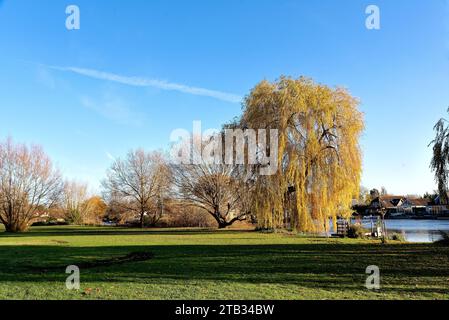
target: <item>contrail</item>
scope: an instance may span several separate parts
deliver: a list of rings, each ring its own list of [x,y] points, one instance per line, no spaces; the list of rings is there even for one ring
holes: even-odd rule
[[[47,66],[50,68],[56,70],[75,73],[81,75],[91,78],[109,81],[136,87],[151,87],[171,91],[176,91],[193,95],[211,97],[220,100],[233,103],[239,103],[243,100],[241,96],[234,94],[197,87],[194,87],[182,84],[168,82],[160,80],[141,77],[134,77],[124,76],[116,74],[92,69],[73,67]]]

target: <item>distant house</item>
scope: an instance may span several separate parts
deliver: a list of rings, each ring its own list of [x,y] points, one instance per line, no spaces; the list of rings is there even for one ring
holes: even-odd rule
[[[358,208],[354,208],[359,214],[364,215],[384,215],[387,217],[394,217],[408,215],[424,215],[428,214],[429,203],[427,199],[415,198],[403,196],[387,195],[383,195],[385,196],[380,196],[371,201],[371,203],[367,206],[359,206]]]
[[[379,196],[371,201],[370,205],[368,206],[366,214],[369,215],[381,215],[392,216],[405,213],[403,207],[406,201],[405,197],[401,196]]]
[[[427,213],[427,208],[429,207],[430,203],[428,199],[418,198],[408,198],[407,201],[407,206],[409,207],[405,207],[405,213],[408,214],[416,215],[417,216],[422,215],[426,215]]]
[[[443,205],[441,204],[440,195],[437,195],[433,201],[432,200],[432,205]],[[449,196],[449,191],[447,194],[448,198]]]
[[[433,200],[424,198],[388,195],[385,195],[374,198],[368,205],[353,204],[352,208],[354,211],[354,215],[359,216],[383,215],[388,218],[401,217],[424,218],[440,218],[444,219],[449,218],[449,206],[441,204],[438,197]]]
[[[448,216],[449,214],[449,206],[441,204],[440,197],[441,196],[437,196],[434,200],[430,202],[428,207],[426,208],[427,214],[434,216]],[[449,193],[448,191],[448,195],[449,197]]]

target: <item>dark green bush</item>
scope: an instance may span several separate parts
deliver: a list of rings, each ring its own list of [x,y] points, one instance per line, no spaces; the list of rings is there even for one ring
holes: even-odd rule
[[[440,232],[440,233],[442,237],[443,238],[435,243],[437,244],[447,246],[449,245],[449,232],[441,231]]]
[[[363,226],[359,224],[354,224],[350,226],[348,230],[348,237],[351,238],[356,239],[360,239],[365,238],[367,233],[369,232],[367,229],[363,228]]]
[[[51,218],[45,221],[41,221],[33,223],[32,226],[64,226],[69,225],[69,223],[65,221],[59,221],[55,219],[51,219]]]
[[[402,234],[394,233],[390,235],[389,240],[402,242],[406,242],[405,236]]]

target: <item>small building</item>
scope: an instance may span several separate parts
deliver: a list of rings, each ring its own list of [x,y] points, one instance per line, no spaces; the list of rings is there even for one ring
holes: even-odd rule
[[[449,217],[449,206],[447,205],[442,204],[440,200],[440,196],[436,196],[434,200],[430,202],[428,207],[426,209],[427,214],[436,217]],[[448,193],[448,198],[449,196],[449,191]]]
[[[386,196],[380,196],[372,200],[370,204],[367,209],[367,215],[381,215],[393,217],[394,216],[405,215],[405,208],[404,206],[407,202],[406,198],[402,196],[392,196],[388,195]]]
[[[407,200],[407,207],[405,207],[405,213],[410,215],[419,216],[427,215],[427,207],[428,209],[430,203],[428,199],[418,198],[410,198],[408,199]]]
[[[354,211],[355,210],[361,215],[367,216],[374,215],[380,215],[389,218],[408,216],[424,216],[428,214],[429,202],[427,199],[412,197],[389,195],[383,195],[385,196],[380,196],[371,201],[371,202],[365,209],[364,206],[354,207]]]
[[[441,204],[438,197],[433,200],[425,198],[412,197],[402,196],[385,195],[374,198],[369,205],[354,204],[352,208],[354,211],[354,216],[383,216],[387,218],[398,218],[405,217],[421,219],[435,219],[440,218],[444,219],[449,218],[449,205],[445,205]]]

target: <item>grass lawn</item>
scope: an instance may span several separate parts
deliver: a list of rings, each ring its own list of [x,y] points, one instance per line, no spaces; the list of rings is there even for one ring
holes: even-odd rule
[[[172,230],[161,229],[143,230],[112,228],[65,227],[35,227],[29,233],[17,235],[7,234],[0,231],[0,299],[449,299],[449,248],[430,244],[394,244],[382,245],[378,242],[343,239],[329,239],[293,236],[284,234],[267,234],[245,231]],[[81,268],[81,291],[70,291],[65,288],[65,267],[73,264],[87,267]],[[122,257],[135,252],[153,253],[151,260],[99,266],[89,264],[113,258]],[[382,288],[379,292],[368,291],[364,286],[366,277],[365,270],[368,265],[380,266]]]

